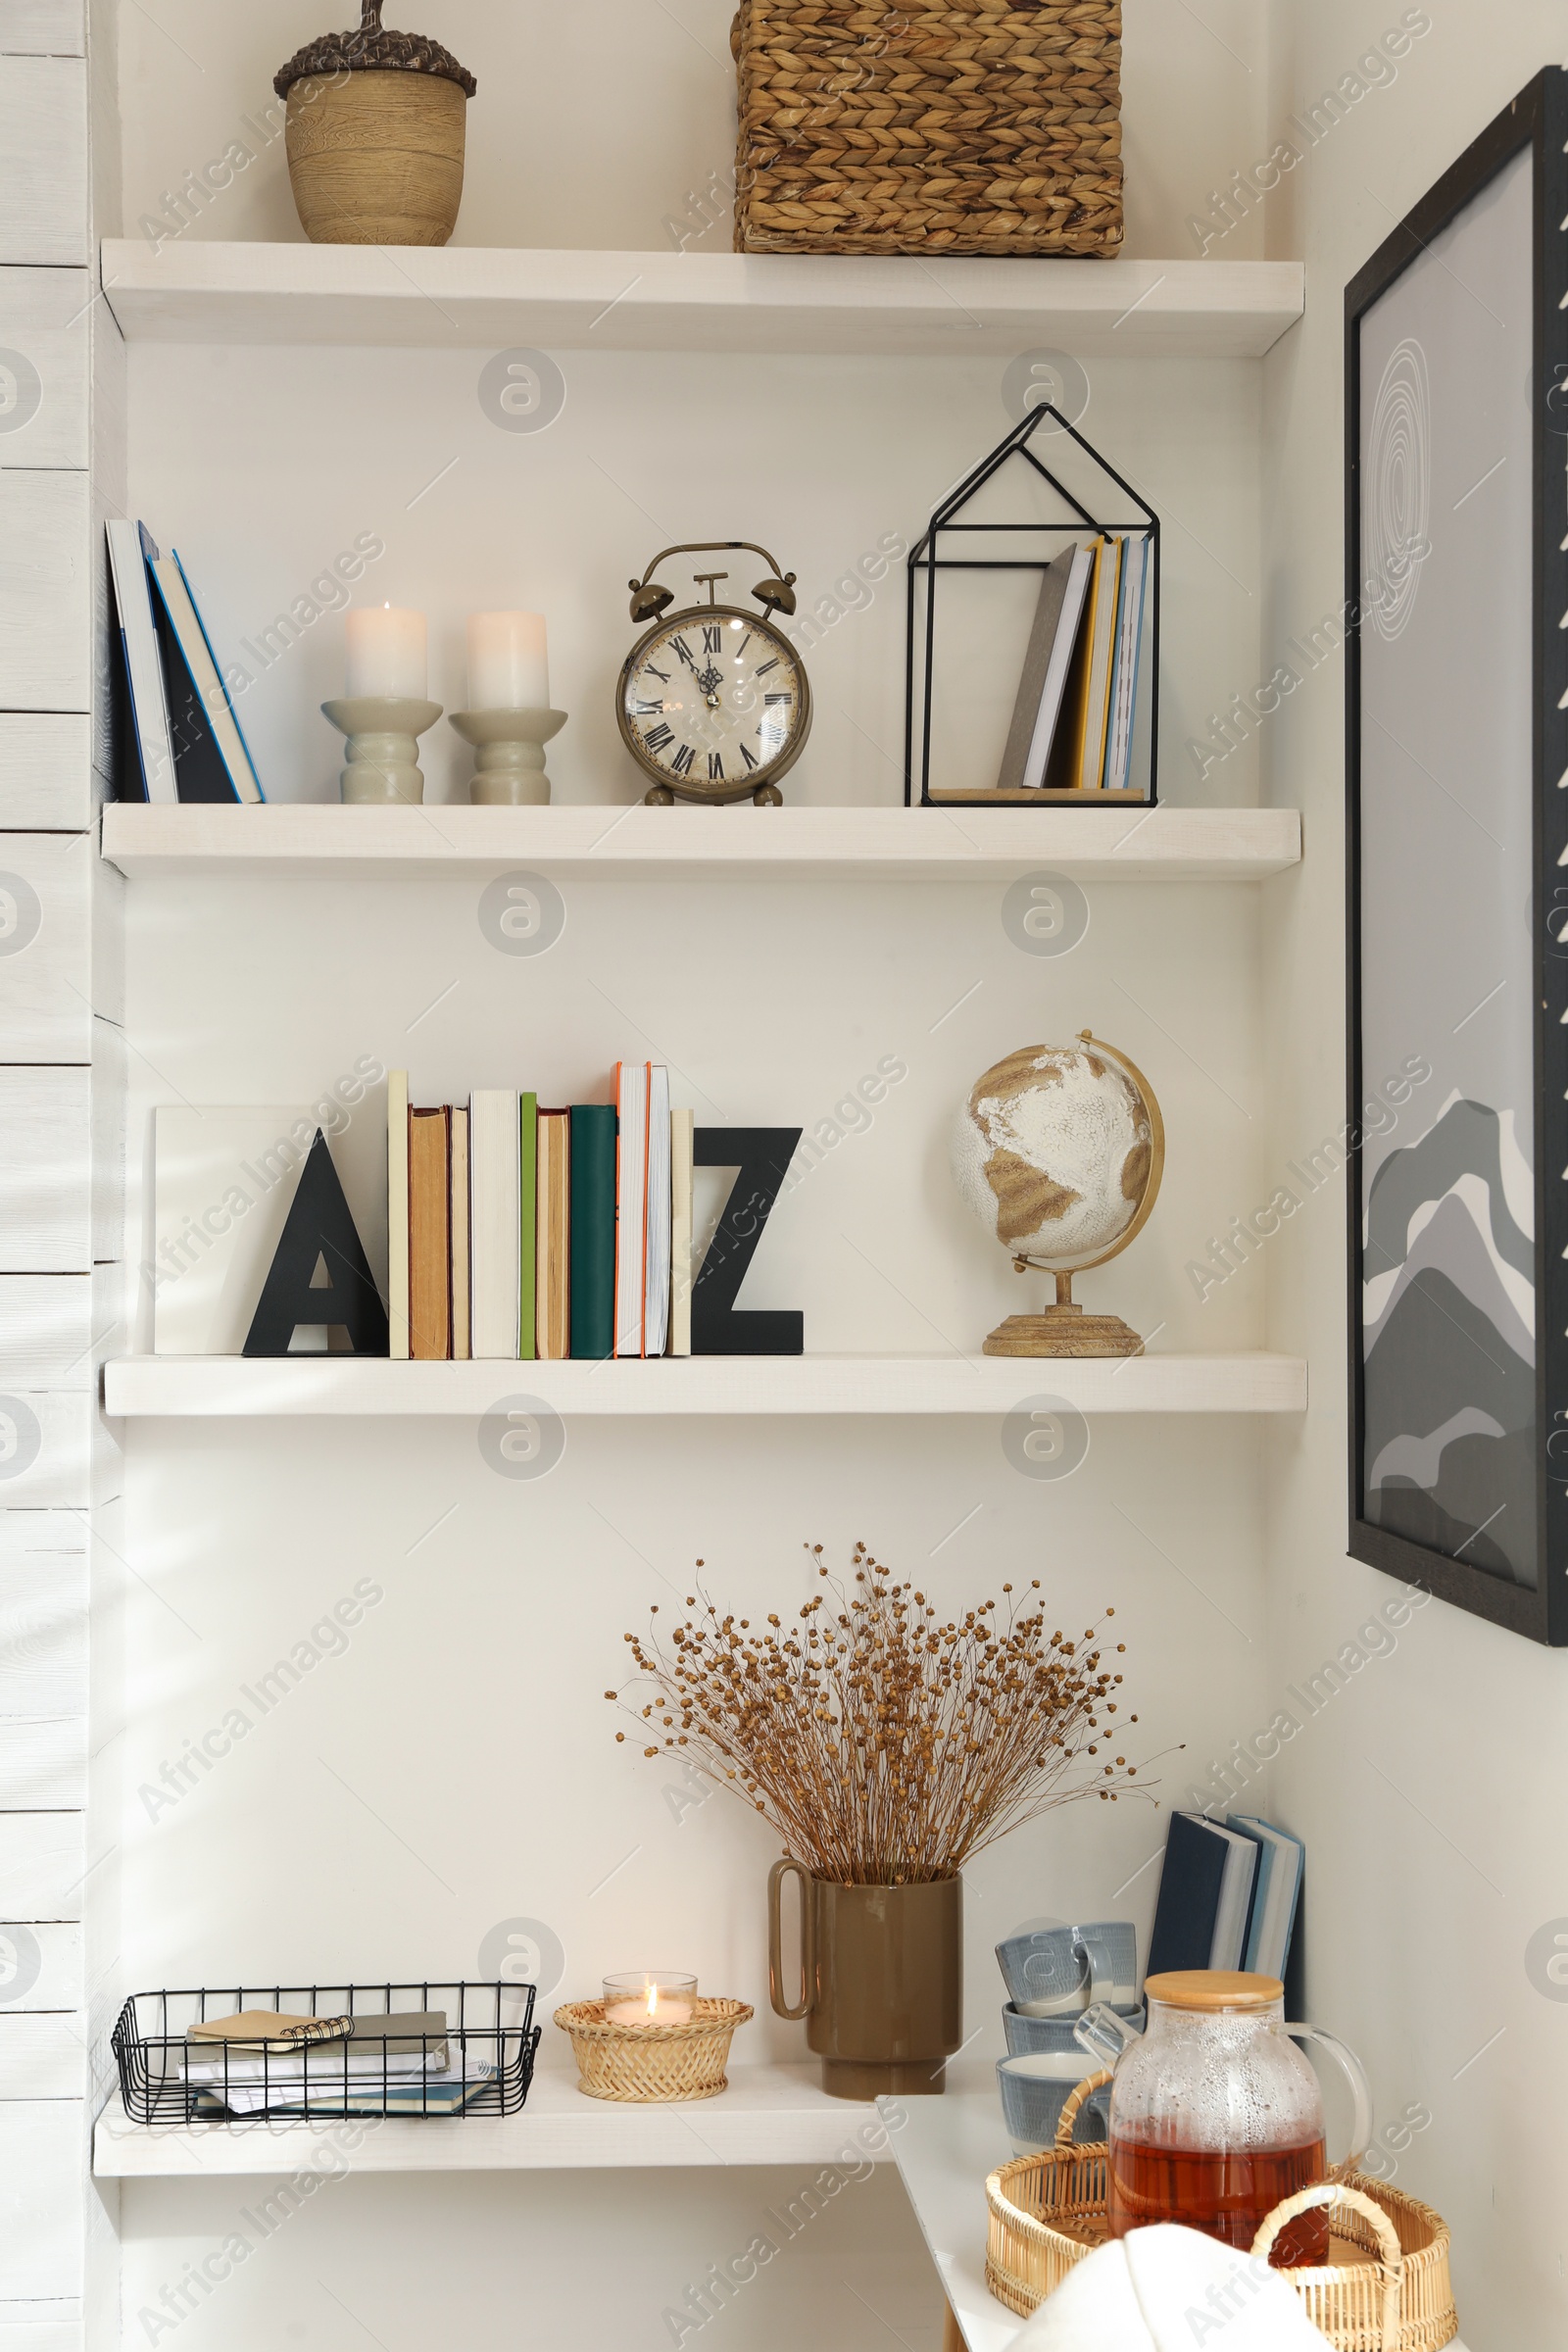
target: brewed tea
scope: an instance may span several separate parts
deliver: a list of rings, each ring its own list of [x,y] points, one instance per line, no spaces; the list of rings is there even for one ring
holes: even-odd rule
[[[1284,2199],[1329,2176],[1323,2137],[1296,2144],[1223,2153],[1152,2142],[1113,2132],[1109,2145],[1108,2215],[1110,2236],[1119,2237],[1138,2227],[1173,2222],[1204,2232],[1244,2251],[1250,2250],[1264,2220]],[[1280,2232],[1269,2259],[1275,2269],[1327,2262],[1329,2250],[1328,2213],[1319,2209],[1297,2218]]]

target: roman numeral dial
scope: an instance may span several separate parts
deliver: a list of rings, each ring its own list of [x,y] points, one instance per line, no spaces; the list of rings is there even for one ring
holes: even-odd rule
[[[791,641],[771,619],[720,606],[686,609],[659,620],[634,648],[623,666],[619,683],[617,716],[622,738],[647,775],[681,799],[722,802],[745,798],[785,772],[799,756],[809,732],[811,709],[807,675]]]

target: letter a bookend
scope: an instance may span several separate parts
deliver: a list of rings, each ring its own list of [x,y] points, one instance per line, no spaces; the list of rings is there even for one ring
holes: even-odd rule
[[[242,1351],[245,1357],[286,1356],[299,1326],[343,1327],[355,1353],[385,1356],[390,1352],[387,1317],[322,1131],[318,1128],[301,1177]],[[312,1286],[320,1264],[326,1269],[326,1286]]]

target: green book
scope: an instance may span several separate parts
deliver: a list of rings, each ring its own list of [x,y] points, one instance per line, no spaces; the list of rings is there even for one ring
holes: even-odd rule
[[[570,1107],[570,1351],[573,1358],[608,1358],[613,1354],[617,1118],[612,1104],[589,1104]]]
[[[537,1182],[537,1094],[525,1091],[519,1098],[519,1353],[520,1359],[536,1358]]]

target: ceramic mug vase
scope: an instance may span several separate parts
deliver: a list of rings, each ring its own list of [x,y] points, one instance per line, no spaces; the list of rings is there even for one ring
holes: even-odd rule
[[[882,2095],[927,2095],[943,2091],[946,2060],[961,2045],[961,1878],[903,1886],[844,1885],[816,1878],[795,1860],[786,1857],[774,1865],[768,1881],[770,1999],[778,2016],[806,2022],[808,2045],[822,2062],[823,2088],[833,2095],[863,2101]],[[801,1903],[801,1997],[791,2004],[784,1997],[781,1904],[782,1881],[792,1874],[798,1879]]]

